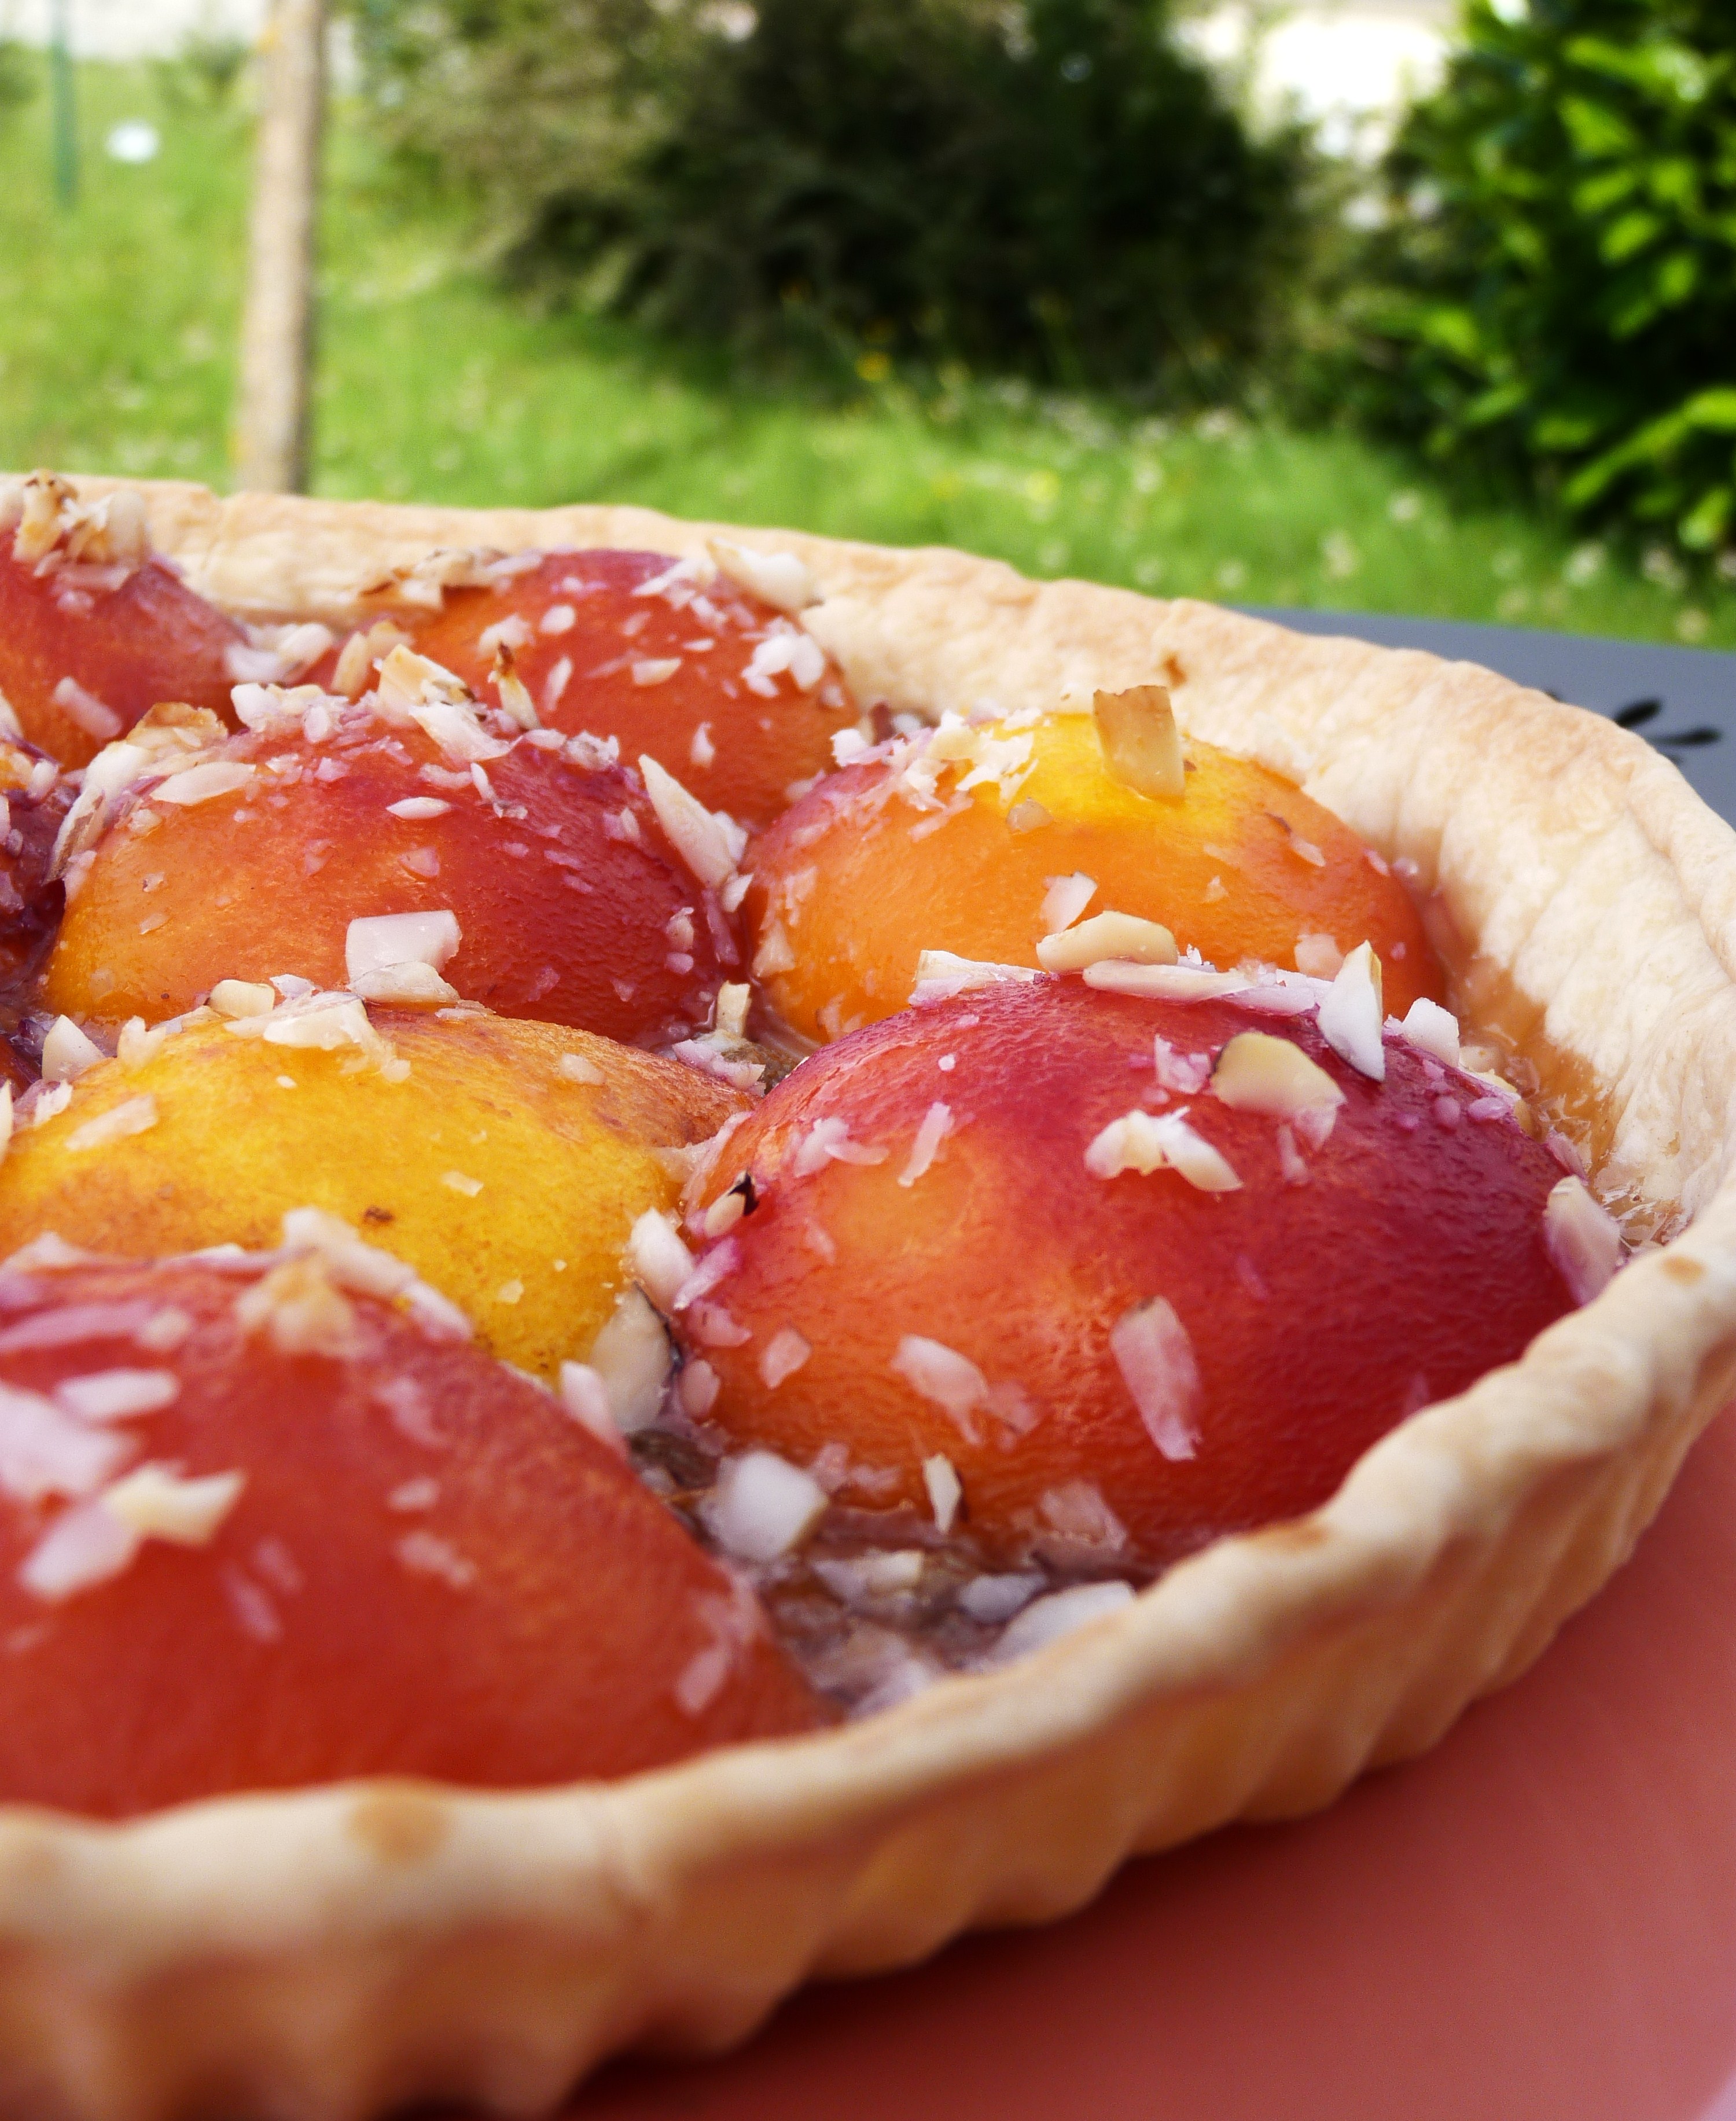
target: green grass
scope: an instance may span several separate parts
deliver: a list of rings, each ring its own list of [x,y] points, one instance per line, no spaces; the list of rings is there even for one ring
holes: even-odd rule
[[[1661,552],[1640,566],[1516,510],[1462,510],[1413,465],[1344,434],[1298,434],[1217,415],[1178,425],[1130,420],[1105,406],[962,381],[924,403],[894,375],[869,375],[847,405],[769,389],[702,357],[584,315],[543,315],[503,296],[468,264],[450,219],[407,212],[381,181],[361,110],[345,109],[334,124],[325,216],[316,487],[323,494],[483,503],[610,500],[905,543],[940,541],[1001,556],[1021,568],[1236,601],[1406,612],[1736,646],[1736,586],[1685,581]],[[45,97],[0,120],[0,464],[189,478],[224,485],[249,145],[245,119],[161,71],[91,66],[81,72],[84,189],[76,209],[58,211],[50,194]],[[139,115],[160,125],[164,152],[143,167],[111,162],[100,146],[113,124]]]

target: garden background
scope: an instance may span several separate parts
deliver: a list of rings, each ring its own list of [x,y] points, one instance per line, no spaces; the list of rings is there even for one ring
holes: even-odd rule
[[[343,21],[326,152],[314,485],[321,493],[485,503],[610,500],[899,543],[942,542],[1003,556],[1020,568],[1243,603],[1401,612],[1736,646],[1736,14],[1719,0],[1468,0],[1444,82],[1383,140],[1353,139],[1274,96],[1254,45],[1214,49],[1197,16],[1148,0],[367,0]],[[48,60],[36,43],[0,41],[0,462],[227,482],[251,133],[247,48],[215,12],[169,56],[77,62],[78,197],[56,198]]]

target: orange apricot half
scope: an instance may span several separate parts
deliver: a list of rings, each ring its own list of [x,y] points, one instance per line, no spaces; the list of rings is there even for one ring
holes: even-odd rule
[[[799,1033],[821,1041],[905,1008],[924,949],[1036,967],[1039,942],[1081,918],[1113,911],[1164,925],[1177,945],[1224,967],[1249,958],[1329,974],[1346,953],[1369,940],[1382,961],[1389,1001],[1401,1016],[1417,995],[1441,999],[1445,981],[1413,905],[1385,862],[1324,809],[1268,767],[1195,741],[1177,761],[1178,794],[1150,793],[1113,771],[1091,715],[1058,715],[973,727],[952,717],[938,730],[888,741],[821,781],[756,841],[746,910],[756,938],[754,966],[774,1005]]]
[[[366,1009],[351,995],[314,994],[270,1009],[268,989],[219,995],[225,1005],[263,1009],[226,1021],[211,1014],[173,1033],[133,1027],[115,1059],[98,1062],[30,1112],[0,1172],[0,1251],[50,1232],[82,1248],[144,1258],[226,1244],[269,1247],[286,1210],[308,1203],[340,1217],[400,1256],[471,1316],[486,1346],[525,1369],[553,1377],[561,1359],[585,1358],[624,1285],[621,1254],[633,1222],[648,1210],[667,1208],[679,1189],[668,1152],[705,1140],[747,1101],[694,1069],[573,1031],[491,1017]]]

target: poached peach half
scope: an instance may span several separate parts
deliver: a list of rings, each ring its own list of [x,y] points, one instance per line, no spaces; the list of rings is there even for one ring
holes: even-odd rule
[[[384,1774],[503,1788],[629,1774],[721,1743],[811,1728],[825,1713],[770,1636],[754,1599],[705,1557],[612,1452],[538,1387],[467,1345],[444,1316],[386,1296],[393,1263],[341,1236],[335,1247],[214,1261],[58,1263],[50,1249],[0,1270],[0,1799],[116,1818],[200,1797]]]
[[[445,674],[400,650],[376,693],[356,704],[307,688],[238,688],[236,698],[249,726],[233,737],[212,725],[149,725],[92,768],[94,775],[130,776],[92,823],[102,834],[68,871],[76,890],[46,977],[47,1005],[72,1015],[156,1021],[190,1009],[219,981],[296,975],[326,989],[347,985],[351,921],[417,912],[446,915],[456,935],[439,968],[452,991],[510,1015],[579,1026],[629,1042],[664,1043],[704,1026],[738,950],[714,892],[676,848],[639,774],[614,762],[609,748],[478,716]]]
[[[790,615],[805,597],[798,563],[786,555],[768,560],[724,548],[738,578],[647,552],[599,550],[521,555],[495,565],[488,586],[447,586],[436,616],[411,620],[417,646],[482,694],[503,659],[527,687],[543,723],[554,729],[617,738],[628,758],[649,753],[706,803],[752,825],[765,822],[788,806],[790,784],[806,782],[831,764],[831,735],[855,721],[857,711],[835,666]]]
[[[951,716],[938,730],[890,740],[822,781],[755,841],[746,910],[756,939],[754,967],[775,1007],[804,1036],[822,1041],[905,1007],[924,949],[1036,967],[1040,941],[1080,918],[1112,911],[1163,925],[1178,945],[1226,967],[1250,958],[1329,975],[1343,954],[1367,939],[1382,960],[1389,1000],[1401,1016],[1417,995],[1441,999],[1445,982],[1415,907],[1386,865],[1333,815],[1268,767],[1193,740],[1176,758],[1177,794],[1148,794],[1112,770],[1092,716],[1063,714],[972,728]]]
[[[667,1151],[704,1140],[746,1101],[693,1069],[578,1033],[473,1014],[454,1020],[407,1011],[367,1010],[351,996],[314,994],[254,1015],[204,1021],[168,1035],[136,1026],[123,1037],[120,1057],[90,1066],[46,1123],[21,1127],[0,1173],[0,1252],[50,1232],[84,1250],[147,1258],[226,1244],[270,1247],[285,1211],[310,1203],[339,1217],[404,1260],[472,1317],[484,1345],[525,1370],[552,1377],[563,1359],[586,1357],[624,1282],[620,1257],[633,1221],[648,1209],[667,1207],[679,1189]],[[219,999],[263,1009],[272,990]]]
[[[1159,1566],[1219,1534],[1293,1516],[1324,1501],[1367,1446],[1408,1413],[1512,1358],[1575,1301],[1552,1242],[1548,1207],[1562,1169],[1510,1116],[1510,1099],[1375,1024],[1383,1081],[1346,1064],[1290,987],[1183,1002],[1101,991],[1071,979],[987,987],[874,1024],[807,1060],[727,1136],[696,1226],[712,1233],[676,1317],[690,1357],[682,1395],[729,1438],[805,1465],[841,1445],[863,1473],[862,1498],[952,1510],[989,1552]]]

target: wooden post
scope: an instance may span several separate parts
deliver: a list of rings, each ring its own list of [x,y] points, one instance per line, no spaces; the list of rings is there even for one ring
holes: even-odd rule
[[[77,203],[78,190],[78,156],[76,80],[72,50],[70,0],[54,0],[51,12],[50,59],[53,161],[55,194],[61,207],[68,208]]]
[[[235,453],[238,484],[245,490],[293,492],[305,489],[309,470],[318,182],[323,100],[325,0],[273,0],[260,52],[258,115]]]

